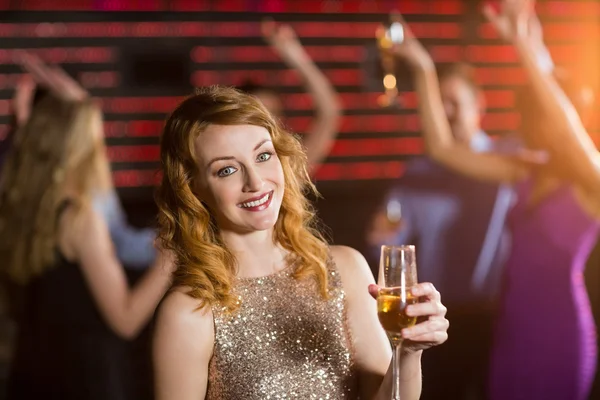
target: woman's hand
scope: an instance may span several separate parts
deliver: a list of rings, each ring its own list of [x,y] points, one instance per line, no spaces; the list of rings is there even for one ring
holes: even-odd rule
[[[397,57],[404,59],[412,68],[421,70],[422,69],[428,70],[434,68],[434,63],[430,55],[425,48],[414,35],[407,24],[399,13],[392,13],[390,18],[393,23],[398,23],[402,24],[404,40],[400,43],[394,43],[387,39],[381,39],[381,35],[383,35],[383,26],[378,33],[380,46],[382,52],[388,52]]]
[[[293,65],[297,65],[308,60],[309,58],[291,26],[286,24],[278,25],[272,20],[266,18],[261,24],[261,31],[264,39],[279,55],[286,63]]]
[[[483,10],[483,14],[494,27],[500,36],[502,38],[508,42],[513,42],[516,40],[527,40],[530,35],[539,37],[541,28],[534,12],[535,0],[501,0],[500,13],[489,3],[484,5]]]
[[[410,289],[412,295],[418,298],[420,302],[407,306],[406,313],[410,316],[416,317],[423,321],[411,327],[402,330],[402,336],[404,339],[402,346],[402,352],[415,352],[439,345],[445,342],[448,337],[447,331],[449,326],[449,322],[445,317],[447,310],[445,306],[441,303],[441,298],[440,294],[431,283],[419,283]],[[372,297],[377,298],[379,294],[379,286],[370,284],[368,290]]]
[[[18,56],[17,61],[25,71],[31,74],[37,84],[50,90],[55,96],[65,100],[79,101],[89,97],[89,93],[82,87],[62,69],[58,67],[51,67],[42,62],[37,56],[27,53],[23,53]]]

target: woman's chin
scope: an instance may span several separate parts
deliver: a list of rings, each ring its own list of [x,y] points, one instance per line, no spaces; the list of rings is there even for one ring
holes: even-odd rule
[[[277,219],[275,218],[265,218],[264,220],[258,221],[253,223],[249,226],[252,231],[266,231],[274,229],[275,223],[276,225]]]
[[[224,229],[223,230],[244,235],[249,234],[256,232],[272,231],[274,229],[277,219],[275,218],[271,219],[266,218],[259,221],[251,221],[253,222],[246,221],[246,223],[236,224]]]

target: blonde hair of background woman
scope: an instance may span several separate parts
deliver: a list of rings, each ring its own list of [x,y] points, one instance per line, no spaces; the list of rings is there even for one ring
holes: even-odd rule
[[[67,199],[75,206],[76,216],[85,207],[91,206],[91,199],[95,192],[108,190],[111,186],[110,165],[107,158],[103,137],[103,120],[100,108],[92,100],[74,101],[62,100],[47,94],[34,108],[28,121],[15,132],[14,144],[3,169],[0,191],[0,257],[3,261],[1,268],[11,280],[24,284],[53,265],[56,256],[58,227],[57,212],[61,202]]]

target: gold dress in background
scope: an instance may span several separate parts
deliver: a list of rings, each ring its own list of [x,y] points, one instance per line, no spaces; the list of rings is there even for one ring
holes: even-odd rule
[[[332,263],[329,267],[329,284],[331,297],[327,300],[322,299],[313,279],[296,280],[292,277],[293,267],[289,267],[272,275],[264,277],[239,279],[234,290],[241,298],[241,308],[230,315],[221,308],[213,307],[215,334],[215,346],[209,369],[207,400],[322,399],[357,399],[357,392],[350,334],[346,319],[345,296],[338,273]]]

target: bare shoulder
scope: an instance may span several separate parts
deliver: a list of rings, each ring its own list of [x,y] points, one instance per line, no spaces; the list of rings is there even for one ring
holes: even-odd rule
[[[365,258],[360,252],[353,248],[346,246],[331,246],[331,254],[338,270],[344,286],[347,289],[360,287],[361,289],[366,291],[368,284],[374,283],[374,277]]]
[[[153,361],[155,373],[156,399],[203,399],[206,393],[208,372],[214,346],[214,331],[211,311],[209,306],[198,309],[200,304],[198,300],[189,296],[185,288],[176,288],[166,296],[159,308],[153,341]]]
[[[184,336],[210,338],[214,336],[212,313],[209,306],[199,308],[200,301],[188,295],[188,289],[180,287],[171,291],[162,302],[158,309],[157,322],[157,331],[167,332],[170,337],[174,336],[182,338]]]
[[[345,246],[331,246],[330,249],[334,261],[340,270],[346,270],[352,272],[362,272],[366,271],[370,273],[370,270],[367,262],[364,256],[357,250],[351,247]]]

